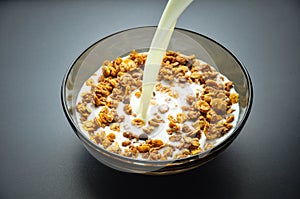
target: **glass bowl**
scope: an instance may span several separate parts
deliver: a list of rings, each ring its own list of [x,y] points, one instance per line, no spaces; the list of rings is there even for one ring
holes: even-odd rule
[[[237,58],[224,47],[215,41],[201,34],[188,30],[176,28],[173,33],[168,49],[187,55],[195,54],[196,57],[215,67],[218,71],[226,76],[233,82],[235,90],[239,93],[239,102],[240,110],[237,124],[234,128],[233,132],[223,141],[214,147],[199,154],[180,159],[159,161],[143,160],[130,158],[112,153],[96,145],[81,131],[76,118],[76,100],[79,92],[82,86],[85,82],[101,65],[106,60],[113,60],[118,57],[122,57],[127,55],[134,49],[139,52],[145,52],[149,49],[156,27],[138,27],[115,33],[98,41],[86,49],[72,64],[68,69],[64,77],[61,88],[61,100],[63,109],[68,120],[75,133],[89,152],[98,160],[102,163],[112,168],[126,172],[157,175],[178,173],[192,169],[204,164],[214,158],[230,145],[241,131],[249,115],[252,106],[253,94],[251,80],[249,75],[245,67],[241,65]]]

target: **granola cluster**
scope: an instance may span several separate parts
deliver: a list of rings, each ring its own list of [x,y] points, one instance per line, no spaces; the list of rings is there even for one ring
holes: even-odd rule
[[[142,91],[143,70],[147,56],[145,53],[139,53],[133,50],[127,58],[118,58],[112,61],[105,61],[102,66],[100,74],[98,74],[87,80],[85,85],[90,90],[82,92],[76,108],[80,118],[81,126],[89,135],[92,141],[109,151],[126,157],[156,160],[178,159],[201,153],[214,147],[217,139],[222,137],[233,128],[235,119],[233,105],[238,104],[238,94],[234,91],[232,82],[228,80],[221,74],[209,65],[196,59],[194,55],[184,56],[177,52],[168,51],[163,59],[152,99],[150,104],[158,110],[146,121],[138,117],[130,103],[132,98],[140,98]],[[184,88],[191,85],[196,85],[196,91],[191,93],[180,93],[176,88]],[[171,102],[183,98],[184,103],[180,106]],[[164,102],[158,100],[163,94]],[[153,136],[159,131],[159,136]],[[178,111],[172,112],[174,108]]]

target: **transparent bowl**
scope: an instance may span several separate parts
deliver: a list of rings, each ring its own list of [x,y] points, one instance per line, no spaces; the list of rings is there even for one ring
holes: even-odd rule
[[[239,94],[239,103],[240,109],[238,121],[233,132],[222,142],[213,148],[196,155],[181,159],[159,161],[141,160],[130,158],[112,153],[98,146],[88,139],[80,129],[76,119],[76,99],[81,88],[84,83],[101,65],[104,60],[110,60],[127,55],[134,49],[140,52],[148,51],[155,31],[157,27],[139,27],[115,33],[98,41],[86,49],[72,64],[68,69],[64,77],[61,88],[61,100],[64,112],[69,122],[75,133],[89,152],[98,160],[102,163],[112,168],[126,172],[157,175],[178,173],[195,168],[205,163],[214,158],[230,145],[241,131],[249,115],[252,106],[253,94],[251,80],[246,68],[242,66],[235,56],[224,47],[215,41],[201,34],[188,30],[176,28],[172,36],[168,49],[187,55],[195,54],[197,58],[204,61],[213,66],[220,72],[226,76],[233,82],[235,89]]]

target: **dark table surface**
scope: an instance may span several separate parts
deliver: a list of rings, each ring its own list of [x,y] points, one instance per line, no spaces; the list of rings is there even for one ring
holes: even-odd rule
[[[299,154],[300,146],[300,91],[299,86],[300,64],[300,3],[296,0],[269,1],[195,0],[178,20],[177,27],[189,29],[208,36],[222,44],[234,54],[248,70],[252,78],[254,89],[254,101],[251,114],[242,132],[227,150],[214,160],[201,167],[188,172],[170,176],[144,176],[116,171],[101,164],[88,153],[73,132],[64,115],[60,101],[60,88],[64,73],[73,60],[86,48],[97,40],[120,30],[147,25],[157,25],[167,0],[87,1],[72,0],[52,1],[32,1],[0,1],[0,8],[0,128],[1,132],[0,143],[0,198],[136,198],[158,198],[162,195],[177,198],[300,198]]]

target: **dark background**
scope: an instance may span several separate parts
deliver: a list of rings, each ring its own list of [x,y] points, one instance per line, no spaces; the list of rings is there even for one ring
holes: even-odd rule
[[[0,1],[0,162],[0,198],[136,198],[158,198],[163,195],[175,198],[300,198],[299,154],[300,146],[300,97],[298,84],[300,72],[300,2],[296,0],[269,1],[195,0],[178,20],[177,27],[189,29],[204,34],[222,44],[234,54],[248,70],[252,79],[254,88],[254,102],[250,116],[242,132],[227,150],[214,160],[201,167],[185,173],[169,176],[145,176],[119,172],[106,167],[94,159],[85,149],[73,132],[64,115],[60,101],[60,88],[64,73],[72,62],[83,50],[96,41],[115,32],[125,29],[148,25],[157,25],[167,0],[160,0],[76,1]]]

